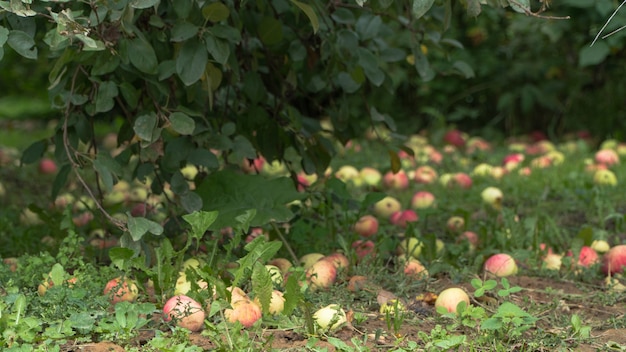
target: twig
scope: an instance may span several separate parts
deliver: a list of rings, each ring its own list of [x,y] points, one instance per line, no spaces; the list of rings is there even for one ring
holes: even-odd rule
[[[626,0],[620,3],[620,4],[617,8],[611,15],[603,26],[597,34],[590,46],[593,46],[594,44],[600,36],[601,34],[624,4],[626,4]],[[611,32],[609,35],[612,34]]]
[[[276,232],[278,236],[285,246],[287,250],[292,257],[293,261],[294,259],[294,264],[297,264],[299,260],[297,256],[289,244],[286,239],[282,234],[275,222],[271,222],[272,226]]]

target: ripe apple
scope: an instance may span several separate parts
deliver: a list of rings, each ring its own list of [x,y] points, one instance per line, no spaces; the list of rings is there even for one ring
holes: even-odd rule
[[[385,186],[387,188],[395,190],[404,190],[408,188],[409,184],[409,180],[407,175],[404,170],[399,170],[396,174],[390,171],[385,174],[383,178],[383,183]]]
[[[20,214],[20,223],[27,226],[32,226],[39,225],[43,224],[43,222],[37,213],[36,213],[32,211],[28,208],[24,208]]]
[[[472,180],[470,176],[465,173],[461,172],[454,174],[452,179],[454,184],[458,186],[463,189],[467,189],[471,188],[472,184]]]
[[[395,198],[390,196],[386,196],[386,197],[379,201],[374,205],[374,214],[382,218],[389,219],[392,214],[402,209],[400,202]]]
[[[335,252],[322,258],[321,260],[327,260],[331,262],[335,266],[337,270],[340,270],[348,268],[349,264],[350,264],[348,259],[344,254],[339,252]]]
[[[347,323],[347,317],[345,312],[338,304],[332,304],[327,306],[320,309],[313,314],[313,317],[316,327],[317,328],[325,332],[329,332],[337,330]]]
[[[430,166],[424,165],[419,167],[415,170],[413,179],[416,183],[427,184],[431,184],[437,180],[438,176],[437,172]]]
[[[424,209],[432,207],[435,201],[435,196],[431,192],[425,191],[417,191],[413,196],[411,200],[411,207],[414,209]]]
[[[254,159],[246,159],[244,158],[240,164],[240,167],[243,172],[247,174],[259,174],[263,167],[264,163],[265,165],[265,160],[262,156]]]
[[[595,251],[599,253],[603,253],[607,252],[610,248],[610,246],[608,242],[604,240],[595,240],[591,243],[590,247],[594,249]]]
[[[311,253],[304,255],[300,258],[300,262],[305,270],[309,268],[315,263],[324,257],[324,254],[318,253]]]
[[[236,302],[232,304],[232,309],[225,309],[224,314],[227,320],[232,323],[238,322],[242,324],[245,328],[249,328],[253,326],[262,316],[261,307],[257,304],[247,299]]]
[[[417,214],[414,210],[408,209],[393,213],[390,218],[390,222],[394,225],[404,228],[406,228],[409,222],[416,222],[420,219]]]
[[[562,255],[555,253],[549,252],[544,256],[542,260],[544,264],[545,269],[552,270],[560,270],[560,269],[562,265]]]
[[[55,162],[51,159],[47,158],[44,158],[40,160],[38,167],[39,172],[42,174],[48,174],[46,175],[55,174],[57,171],[57,166]]]
[[[335,173],[335,177],[341,180],[342,182],[347,183],[357,183],[360,181],[356,179],[360,178],[360,174],[358,170],[353,166],[349,165],[344,165],[339,168]]]
[[[460,234],[457,238],[457,242],[468,241],[470,245],[470,248],[475,249],[475,248],[478,244],[479,239],[477,234],[475,232],[471,231],[464,231],[464,232]]]
[[[375,243],[370,240],[357,240],[352,243],[351,248],[354,250],[358,260],[362,260],[369,256],[369,257],[373,257],[375,254]]]
[[[376,187],[380,185],[382,178],[381,172],[376,169],[371,167],[365,167],[360,170],[359,176],[361,180],[364,184],[372,187]]]
[[[435,308],[441,307],[445,308],[449,313],[454,313],[457,311],[457,307],[460,302],[465,302],[468,306],[470,303],[470,299],[466,292],[461,288],[454,287],[443,290],[438,296],[435,302]]]
[[[588,267],[599,262],[599,257],[597,252],[592,248],[588,246],[582,246],[580,250],[579,257],[577,263],[579,266]]]
[[[491,256],[485,261],[484,268],[487,273],[493,275],[497,277],[505,277],[510,276],[516,274],[518,270],[517,265],[515,261],[510,255],[504,253],[500,253]]]
[[[626,265],[626,245],[617,245],[612,247],[609,251],[604,254],[602,262],[602,271],[606,274],[612,274],[621,273]]]
[[[492,165],[485,163],[481,163],[477,165],[473,168],[472,175],[475,176],[480,176],[482,177],[491,175],[491,174],[493,167]]]
[[[428,278],[428,271],[420,261],[411,257],[410,259],[405,262],[403,270],[404,274],[410,277],[418,279],[423,279]]]
[[[268,262],[268,265],[272,265],[278,267],[283,275],[293,266],[291,262],[288,259],[284,258],[274,258]]]
[[[402,255],[403,254],[409,257],[418,258],[424,246],[424,243],[413,237],[409,237],[401,241],[397,249],[398,254]]]
[[[458,148],[461,148],[465,146],[466,142],[467,136],[460,131],[456,129],[452,129],[447,131],[444,135],[443,139],[446,144],[452,145]]]
[[[596,152],[594,157],[595,161],[599,164],[603,164],[610,167],[611,166],[619,164],[619,156],[615,150],[611,149],[603,149]]]
[[[204,325],[205,312],[201,304],[188,296],[182,295],[176,295],[168,299],[163,307],[164,321],[168,322],[173,320],[178,326],[193,331],[201,331]]]
[[[465,219],[459,216],[451,216],[447,221],[446,225],[448,230],[452,232],[457,233],[462,232],[465,227]]]
[[[133,280],[126,278],[117,277],[108,281],[103,291],[104,295],[108,295],[110,298],[112,303],[115,304],[124,301],[132,302],[137,298],[138,294],[138,289],[136,284]]]
[[[524,160],[525,158],[524,154],[520,153],[514,153],[506,156],[504,158],[502,163],[505,169],[509,171],[513,170],[519,166]]]
[[[319,260],[306,270],[306,278],[309,283],[312,290],[316,290],[322,288],[327,288],[331,286],[335,281],[337,274],[337,269],[333,261],[329,260]]]
[[[594,173],[593,182],[597,185],[617,186],[617,178],[615,174],[610,170],[606,169],[599,169]]]
[[[283,312],[286,299],[285,300],[283,292],[277,290],[273,290],[268,309],[267,313],[271,315],[277,315]],[[253,301],[256,305],[262,308],[262,306],[257,296]]]
[[[39,296],[43,296],[47,291],[50,287],[54,286],[54,284],[51,278],[49,277],[48,279],[42,282],[43,283],[38,286],[38,292]],[[69,287],[73,287],[76,283],[78,281],[76,277],[72,277],[62,282],[65,284]]]
[[[179,275],[175,284],[175,288],[174,295],[185,295],[191,290],[192,286],[191,281],[188,280],[185,271],[180,271]],[[206,290],[208,287],[208,283],[202,280],[198,280],[196,283],[201,290]]]
[[[484,203],[489,205],[492,208],[499,211],[502,207],[502,203],[503,195],[502,191],[498,188],[494,187],[486,187],[481,193],[481,197]]]
[[[379,223],[377,218],[371,215],[364,215],[354,224],[353,229],[356,233],[364,237],[370,237],[374,235],[378,232]]]

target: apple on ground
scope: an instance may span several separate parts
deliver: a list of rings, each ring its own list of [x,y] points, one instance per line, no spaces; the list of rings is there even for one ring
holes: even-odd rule
[[[164,319],[165,322],[173,321],[180,327],[193,331],[201,331],[204,325],[205,312],[201,304],[188,296],[182,295],[175,295],[168,300],[163,307]]]
[[[401,241],[397,249],[398,255],[405,255],[408,257],[412,257],[416,259],[419,257],[424,246],[424,243],[413,237],[409,237]]]
[[[455,313],[460,302],[465,302],[467,306],[471,303],[468,294],[461,288],[453,287],[444,290],[439,294],[435,302],[435,308],[443,307],[448,313]]]
[[[374,257],[376,252],[375,249],[375,243],[370,240],[357,240],[352,243],[351,247],[355,252],[357,259],[361,261],[369,257]]]
[[[451,216],[447,221],[446,225],[448,230],[454,233],[458,233],[462,231],[465,227],[465,219],[459,216]]]
[[[428,278],[428,271],[420,261],[411,257],[410,259],[405,262],[403,270],[404,274],[409,277],[419,279],[423,279]]]
[[[597,151],[594,156],[595,161],[599,164],[602,164],[610,167],[611,166],[619,164],[619,156],[615,150],[611,149],[604,149]]]
[[[426,184],[430,184],[436,181],[438,177],[438,175],[434,168],[430,166],[425,165],[419,167],[415,170],[413,179],[417,183]]]
[[[376,187],[380,185],[382,178],[381,172],[376,169],[371,167],[365,167],[360,170],[359,176],[361,180],[364,184],[372,187]]]
[[[354,231],[361,236],[366,237],[370,237],[374,235],[378,232],[379,224],[378,219],[371,215],[364,215],[357,221],[353,227]]]
[[[617,179],[616,175],[611,170],[605,169],[600,169],[596,171],[595,172],[593,178],[593,182],[597,185],[616,186],[618,182]]]
[[[312,290],[316,290],[329,287],[335,282],[337,275],[337,269],[334,262],[331,260],[319,260],[306,270],[306,278],[309,283]]]
[[[452,129],[447,131],[444,135],[443,139],[446,144],[454,146],[458,148],[460,148],[464,147],[467,141],[467,136],[463,133],[460,131],[456,129]]]
[[[605,253],[602,259],[602,271],[606,274],[614,274],[621,273],[626,265],[626,245],[617,245],[610,248],[608,252]]]
[[[305,255],[304,255],[300,258],[300,262],[304,269],[306,270],[312,266],[315,263],[324,257],[326,255],[319,253],[310,253]]]
[[[609,243],[605,240],[595,240],[591,243],[590,247],[594,249],[595,251],[599,253],[603,253],[607,252],[610,248],[610,247]]]
[[[322,260],[326,260],[331,261],[336,268],[338,270],[347,269],[350,263],[347,257],[342,253],[338,252],[334,252],[334,253],[328,255],[321,259]]]
[[[502,191],[498,188],[490,186],[484,189],[481,193],[481,197],[484,203],[488,205],[495,210],[501,210],[502,206],[503,195]]]
[[[431,192],[425,191],[417,191],[413,196],[411,200],[411,207],[414,209],[424,209],[432,207],[435,201],[435,196]]]
[[[262,316],[262,311],[260,305],[248,299],[244,299],[231,304],[232,308],[225,309],[224,314],[227,320],[232,323],[238,322],[242,324],[245,328],[249,328],[253,326]]]
[[[497,277],[505,277],[517,274],[518,269],[517,265],[515,261],[509,254],[503,253],[498,253],[488,258],[484,265],[484,268],[487,273],[493,275]]]
[[[345,312],[338,304],[332,304],[327,306],[320,309],[313,314],[313,319],[317,328],[325,332],[331,332],[337,330],[347,323],[347,317]]]
[[[407,209],[393,213],[390,217],[390,222],[394,225],[404,228],[406,228],[409,222],[416,222],[420,219],[415,211],[411,209]]]
[[[347,183],[351,182],[354,183],[359,183],[359,180],[357,180],[360,176],[359,170],[354,167],[355,166],[348,165],[344,165],[339,168],[335,173],[335,177],[341,180],[342,182]]]
[[[542,260],[544,264],[544,268],[548,270],[560,270],[560,269],[562,265],[562,255],[555,253],[549,252],[544,256]]]
[[[404,190],[408,188],[409,184],[409,180],[407,175],[404,170],[400,170],[395,173],[390,171],[385,174],[383,178],[383,183],[385,186],[387,188],[395,190]]]
[[[138,294],[138,289],[136,284],[133,280],[126,278],[118,277],[108,281],[103,291],[104,295],[109,296],[112,303],[115,304],[124,301],[132,302],[137,298]]]
[[[386,196],[386,197],[379,201],[374,205],[374,214],[382,218],[388,219],[394,213],[402,209],[400,202],[395,198],[390,196]]]
[[[278,267],[283,275],[294,265],[287,259],[285,258],[274,258],[267,263],[268,265],[272,265]]]

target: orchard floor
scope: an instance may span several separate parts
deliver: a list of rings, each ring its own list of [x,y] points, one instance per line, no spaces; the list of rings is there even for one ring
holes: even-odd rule
[[[553,328],[549,321],[556,318],[567,319],[574,314],[580,316],[583,324],[592,328],[591,339],[583,343],[563,341],[566,350],[577,351],[624,350],[626,343],[626,329],[616,329],[611,326],[614,322],[626,319],[626,297],[621,294],[615,296],[615,300],[611,302],[601,302],[596,299],[602,287],[591,284],[583,284],[579,282],[560,281],[549,278],[520,276],[510,278],[511,285],[521,286],[523,290],[513,295],[511,301],[523,307],[532,305],[535,318],[539,318],[536,328],[558,335],[563,328]],[[350,345],[352,338],[356,337],[362,340],[364,334],[372,336],[377,331],[388,331],[387,322],[375,311],[368,315],[368,320],[358,325],[358,328],[346,327],[332,335]],[[426,306],[425,309],[412,309],[419,312],[418,318],[405,321],[398,335],[406,341],[419,341],[418,331],[428,332],[435,327],[435,322],[432,317],[435,313],[433,306]],[[270,347],[283,351],[300,351],[307,350],[306,346],[309,341],[307,337],[299,332],[280,330],[266,330],[263,335],[271,339]],[[112,342],[84,343],[75,343],[69,342],[60,350],[65,351],[106,352],[115,351],[125,351],[123,347]],[[372,351],[383,351],[393,349],[404,344],[397,344],[392,333],[385,333],[384,338],[376,342],[369,338],[367,345]],[[200,333],[194,333],[189,337],[192,343],[210,351],[214,346],[211,341]],[[154,331],[144,331],[131,343],[138,347],[154,336]],[[335,346],[319,338],[314,347],[319,350],[336,351]],[[445,279],[434,284],[439,287],[452,286],[450,282]],[[528,350],[523,346],[506,346],[512,350]],[[486,300],[474,304],[489,304]],[[469,291],[474,290],[467,284],[465,288]]]

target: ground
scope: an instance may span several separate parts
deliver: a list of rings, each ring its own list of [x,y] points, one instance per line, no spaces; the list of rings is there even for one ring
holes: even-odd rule
[[[584,343],[579,344],[573,338],[568,350],[589,351],[606,350],[614,346],[626,345],[626,328],[612,329],[612,322],[624,319],[626,308],[622,303],[625,297],[615,296],[616,300],[609,305],[594,301],[594,292],[602,288],[595,285],[578,282],[557,280],[550,278],[521,276],[510,278],[511,285],[521,286],[523,290],[512,297],[511,301],[523,305],[530,304],[534,307],[542,307],[544,310],[534,315],[539,318],[537,328],[550,332],[553,328],[551,321],[557,316],[569,317],[573,314],[579,315],[586,324],[592,327],[591,339]],[[378,312],[367,312],[368,319],[357,327],[345,327],[331,335],[351,345],[352,338],[363,339],[364,334],[368,336],[367,346],[373,350],[382,351],[397,348],[395,337],[387,333],[382,333],[382,337],[376,343],[373,337],[376,333],[389,331],[386,321]],[[268,329],[263,332],[264,336],[269,338],[271,348],[283,351],[296,351],[305,350],[310,338],[302,334],[290,331]],[[416,319],[411,319],[411,323],[403,324],[397,338],[419,342],[418,331],[430,332],[434,327],[433,319],[423,319],[436,314],[432,306],[419,307]],[[68,342],[61,350],[68,351],[101,352],[124,351],[123,347],[112,342],[88,343],[80,343]],[[210,349],[214,347],[210,340],[199,333],[192,333],[190,337],[192,343],[205,349]],[[154,331],[143,331],[131,344],[139,346],[154,337]],[[316,348],[326,348],[331,352],[337,350],[335,346],[321,338],[316,338]],[[432,284],[437,287],[454,286],[450,280],[444,279]],[[471,285],[460,285],[465,287],[468,291],[472,291]],[[554,330],[554,335],[558,335],[559,331]],[[477,301],[473,304],[485,304]]]

